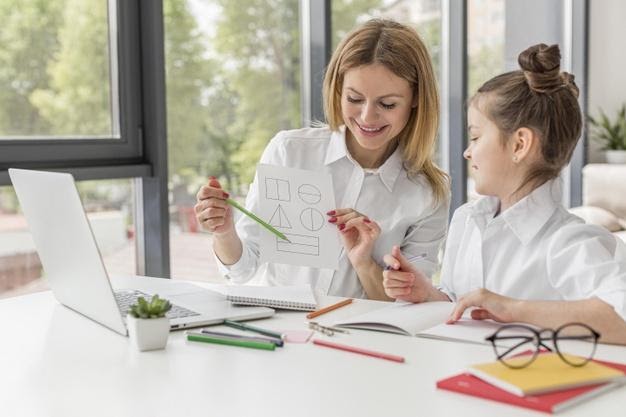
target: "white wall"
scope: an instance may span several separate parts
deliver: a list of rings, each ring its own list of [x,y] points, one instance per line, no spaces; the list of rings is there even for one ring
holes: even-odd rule
[[[589,1],[589,44],[588,67],[588,110],[590,114],[597,115],[599,106],[612,117],[622,103],[626,102],[626,26],[624,22],[626,18],[626,1],[620,0],[602,0],[600,1]],[[598,146],[594,141],[589,141],[589,147],[588,162],[604,162],[604,157]]]

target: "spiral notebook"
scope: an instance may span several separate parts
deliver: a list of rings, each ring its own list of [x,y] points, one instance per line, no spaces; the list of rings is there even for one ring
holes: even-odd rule
[[[242,285],[238,286],[228,286],[226,290],[226,299],[236,304],[243,305],[262,306],[283,309],[310,311],[317,309],[317,305],[315,297],[311,288],[309,285],[299,286],[263,286]]]

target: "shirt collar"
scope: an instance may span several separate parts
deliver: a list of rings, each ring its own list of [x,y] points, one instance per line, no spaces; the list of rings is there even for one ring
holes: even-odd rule
[[[560,204],[562,196],[562,180],[561,179],[550,180],[538,187],[499,216],[510,228],[523,245],[528,244],[539,232],[548,221]],[[499,206],[499,202],[497,198],[493,197],[484,197],[474,203],[472,207],[472,216],[480,223],[485,225],[492,220]]]
[[[324,164],[329,165],[338,160],[347,157],[347,149],[345,141],[345,126],[341,126],[338,131],[332,131],[326,153]]]
[[[356,165],[359,169],[363,169],[349,154],[347,149],[345,133],[346,129],[345,126],[341,126],[338,131],[332,131],[329,144],[326,152],[325,165],[331,164],[342,158],[346,158]],[[378,169],[378,174],[381,180],[387,189],[392,193],[395,182],[403,169],[402,151],[399,146]]]

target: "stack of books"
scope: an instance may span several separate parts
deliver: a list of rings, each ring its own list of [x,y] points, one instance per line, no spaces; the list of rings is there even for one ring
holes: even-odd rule
[[[573,367],[567,364],[555,353],[546,352],[540,354],[528,367],[520,369],[512,369],[497,361],[473,365],[464,372],[436,382],[438,388],[550,413],[556,413],[622,385],[626,383],[626,365],[603,361],[594,360],[581,367]]]

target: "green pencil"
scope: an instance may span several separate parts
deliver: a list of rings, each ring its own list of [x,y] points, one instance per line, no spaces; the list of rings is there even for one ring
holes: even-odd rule
[[[280,238],[286,241],[291,243],[289,239],[282,233],[261,219],[251,212],[246,209],[234,200],[230,198],[227,198],[226,201],[228,204],[236,208],[249,217],[274,234]]]
[[[187,332],[187,340],[192,341],[228,345],[258,349],[269,350],[275,350],[276,345],[271,342],[259,341],[247,339],[240,339],[223,336],[211,335],[200,333]]]

